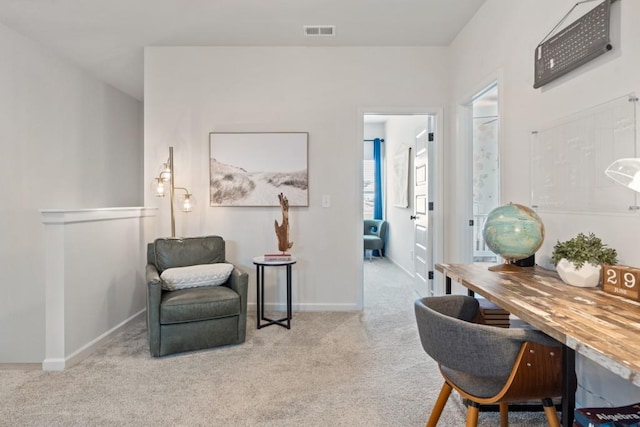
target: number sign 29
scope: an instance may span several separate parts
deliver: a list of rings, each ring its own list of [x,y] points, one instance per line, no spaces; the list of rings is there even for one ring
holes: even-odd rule
[[[603,268],[603,291],[637,300],[640,300],[640,294],[639,290],[640,286],[640,270],[635,268],[619,265],[611,266],[606,264]]]

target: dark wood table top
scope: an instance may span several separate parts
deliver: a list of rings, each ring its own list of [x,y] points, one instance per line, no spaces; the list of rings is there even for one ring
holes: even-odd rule
[[[622,377],[640,387],[640,303],[626,298],[606,293],[599,288],[584,288],[568,285],[561,281],[555,272],[538,267],[523,267],[521,273],[499,273],[487,270],[493,264],[476,263],[472,264],[437,264],[434,269],[510,312],[519,318]]]

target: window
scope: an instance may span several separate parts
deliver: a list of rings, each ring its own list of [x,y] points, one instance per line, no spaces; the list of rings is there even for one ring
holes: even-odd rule
[[[376,138],[373,140],[365,140],[364,148],[363,183],[364,219],[383,219],[383,191],[384,187],[383,158],[383,145],[384,139]]]
[[[364,147],[363,181],[363,219],[373,219],[375,196],[375,163],[373,157],[373,143],[365,140]]]

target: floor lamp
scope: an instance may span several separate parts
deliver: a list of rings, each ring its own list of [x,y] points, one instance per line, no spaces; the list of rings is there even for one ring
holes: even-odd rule
[[[165,197],[167,192],[167,182],[170,199],[171,237],[175,237],[175,221],[174,206],[175,190],[181,190],[185,193],[181,199],[181,208],[182,212],[191,212],[193,207],[193,196],[185,187],[176,187],[174,182],[175,172],[173,157],[173,147],[169,147],[169,157],[166,163],[163,163],[158,177],[154,181],[154,189],[156,197]]]

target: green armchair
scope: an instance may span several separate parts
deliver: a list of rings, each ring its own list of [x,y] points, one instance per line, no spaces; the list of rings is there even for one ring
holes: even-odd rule
[[[188,287],[176,290],[167,290],[167,284],[161,277],[162,273],[170,269],[177,271],[180,267],[184,267],[223,263],[229,264],[225,259],[225,241],[218,235],[192,238],[167,238],[157,239],[147,247],[146,281],[147,285],[147,323],[150,352],[153,357],[245,342],[246,332],[248,274],[237,267],[226,265],[232,271],[225,282],[216,286]]]
[[[364,219],[364,247],[365,251],[370,249],[372,257],[374,250],[377,250],[380,257],[384,257],[385,242],[387,231],[387,223],[385,220],[373,219]]]

